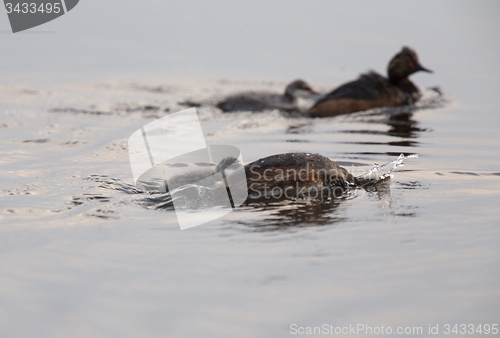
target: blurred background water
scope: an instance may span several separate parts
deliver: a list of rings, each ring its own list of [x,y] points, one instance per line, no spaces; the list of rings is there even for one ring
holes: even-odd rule
[[[429,326],[439,325],[441,335],[445,324],[500,324],[499,205],[500,178],[498,92],[500,88],[499,47],[500,6],[497,2],[435,1],[410,2],[326,1],[179,1],[86,1],[59,19],[21,33],[11,34],[6,13],[0,10],[0,252],[0,332],[2,337],[196,337],[282,337],[290,335],[290,325],[306,326],[363,324],[375,327],[422,327],[425,336]],[[317,152],[356,172],[396,159],[399,154],[419,153],[420,158],[407,160],[392,179],[369,191],[362,190],[328,204],[304,203],[243,207],[215,222],[180,232],[172,211],[161,209],[162,198],[147,197],[134,191],[127,150],[127,137],[143,125],[170,112],[186,108],[180,102],[191,100],[208,101],[245,88],[281,92],[288,81],[301,77],[323,93],[371,68],[384,74],[388,61],[404,44],[416,49],[422,64],[435,74],[416,73],[411,79],[422,89],[439,85],[445,96],[434,101],[430,90],[424,91],[433,104],[402,110],[385,109],[326,119],[291,118],[278,112],[224,114],[207,104],[198,109],[207,143],[239,146],[246,163],[271,154],[296,151]]]

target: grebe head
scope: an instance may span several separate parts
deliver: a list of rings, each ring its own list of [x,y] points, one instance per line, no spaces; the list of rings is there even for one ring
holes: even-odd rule
[[[317,94],[306,82],[300,79],[294,81],[287,86],[285,90],[285,96],[293,99],[298,97],[314,95]]]
[[[419,63],[418,57],[415,51],[405,46],[399,53],[395,55],[389,63],[388,68],[388,75],[391,82],[397,81],[405,78],[414,73],[418,71],[425,71],[431,73],[433,72],[425,68]]]

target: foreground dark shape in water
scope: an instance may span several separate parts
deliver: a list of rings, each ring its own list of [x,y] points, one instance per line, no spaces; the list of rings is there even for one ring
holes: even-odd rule
[[[146,203],[148,207],[161,208],[171,208],[174,201],[183,208],[197,209],[217,205],[223,206],[230,192],[230,200],[239,201],[237,205],[246,204],[265,204],[285,201],[328,202],[344,196],[351,190],[360,188],[369,189],[389,177],[392,171],[402,164],[406,157],[402,154],[395,160],[381,166],[375,165],[375,167],[363,175],[355,176],[328,158],[318,154],[304,153],[286,153],[266,157],[245,165],[233,157],[223,158],[218,165],[209,169],[192,171],[170,178],[168,183],[171,185],[161,192],[154,183],[157,179],[153,178],[152,184],[145,184],[141,182],[142,188],[152,194],[151,200]],[[234,182],[233,178],[242,177],[247,180],[241,185],[232,185],[229,192],[226,180]],[[223,179],[218,179],[215,173],[222,173]],[[411,155],[407,157],[415,157],[418,155]],[[205,183],[199,184],[202,179]]]
[[[325,199],[341,196],[347,188],[361,185],[365,182],[353,176],[345,169],[322,155],[306,153],[286,153],[266,157],[245,165],[245,171],[247,179],[248,201],[254,201],[266,199],[289,199],[293,198],[306,199]]]
[[[312,117],[322,117],[333,116],[371,109],[376,107],[409,105],[414,103],[420,98],[421,94],[419,89],[407,78],[412,74],[418,71],[433,72],[420,65],[416,52],[407,47],[403,47],[401,51],[393,57],[388,66],[388,79],[373,71],[362,75],[356,80],[342,85],[325,96],[315,103],[308,113]]]
[[[304,80],[295,80],[287,86],[283,95],[274,93],[262,92],[244,92],[232,95],[217,104],[216,106],[225,112],[244,111],[261,111],[267,109],[278,109],[288,111],[292,111],[297,109],[296,101],[298,97],[317,94]]]
[[[247,203],[264,201],[266,202],[280,200],[313,200],[324,201],[343,196],[349,189],[364,188],[369,188],[375,184],[383,181],[390,176],[392,171],[401,166],[406,158],[417,158],[418,154],[413,154],[406,157],[402,154],[395,160],[380,166],[376,165],[364,175],[354,176],[345,169],[329,159],[319,154],[303,153],[286,153],[271,156],[260,159],[244,166],[247,182],[248,196]],[[227,165],[222,161],[219,165],[217,170],[223,169]]]

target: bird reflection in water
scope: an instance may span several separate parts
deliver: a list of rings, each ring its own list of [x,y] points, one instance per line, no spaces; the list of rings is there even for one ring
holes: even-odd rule
[[[396,137],[407,138],[417,138],[419,132],[423,132],[427,129],[418,127],[418,123],[413,117],[413,113],[410,111],[404,111],[394,115],[390,115],[386,122],[386,124],[391,128],[387,131],[387,135]],[[409,146],[415,146],[414,142],[406,140],[401,140],[403,141],[389,142],[388,145]]]
[[[347,218],[343,210],[349,206],[348,201],[365,196],[372,200],[379,201],[386,205],[390,205],[390,179],[352,191],[348,194],[340,198],[335,198],[324,201],[313,200],[309,201],[293,200],[295,201],[284,201],[273,203],[250,203],[242,206],[236,210],[236,213],[248,213],[251,217],[239,217],[237,223],[245,226],[246,230],[250,229],[253,232],[261,232],[288,231],[301,228],[322,227],[335,227],[337,222],[347,221]]]

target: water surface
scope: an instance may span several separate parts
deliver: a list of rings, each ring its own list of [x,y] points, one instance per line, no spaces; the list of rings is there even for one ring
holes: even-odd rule
[[[39,27],[56,33],[13,35],[2,34],[3,72],[0,88],[0,248],[0,331],[3,336],[36,337],[284,337],[290,335],[290,325],[306,326],[363,324],[375,327],[423,327],[439,325],[441,334],[445,324],[499,324],[500,279],[499,256],[500,139],[497,94],[499,85],[497,3],[427,3],[416,7],[398,2],[370,3],[279,3],[262,12],[257,5],[214,3],[185,7],[150,2],[156,8],[150,19],[131,2],[123,2],[122,14],[108,22],[102,17],[113,6],[107,4],[94,16],[95,25],[85,25],[98,2],[83,2],[61,20]],[[246,163],[271,154],[300,151],[321,153],[356,173],[395,159],[400,154],[419,153],[419,159],[408,159],[387,182],[326,203],[302,202],[245,206],[219,220],[180,232],[173,212],[164,206],[165,196],[148,196],[134,189],[128,158],[127,138],[144,124],[181,109],[185,100],[209,102],[235,91],[247,89],[282,91],[287,82],[300,76],[323,92],[371,67],[382,73],[388,60],[404,43],[417,48],[424,66],[434,69],[435,75],[417,74],[412,78],[421,88],[440,85],[445,95],[439,98],[426,89],[426,101],[414,109],[384,109],[325,119],[291,117],[279,112],[224,114],[207,103],[198,109],[207,143],[237,145]],[[132,11],[145,25],[130,25]],[[396,29],[378,23],[393,17]],[[182,25],[187,14],[192,15],[191,25]]]

